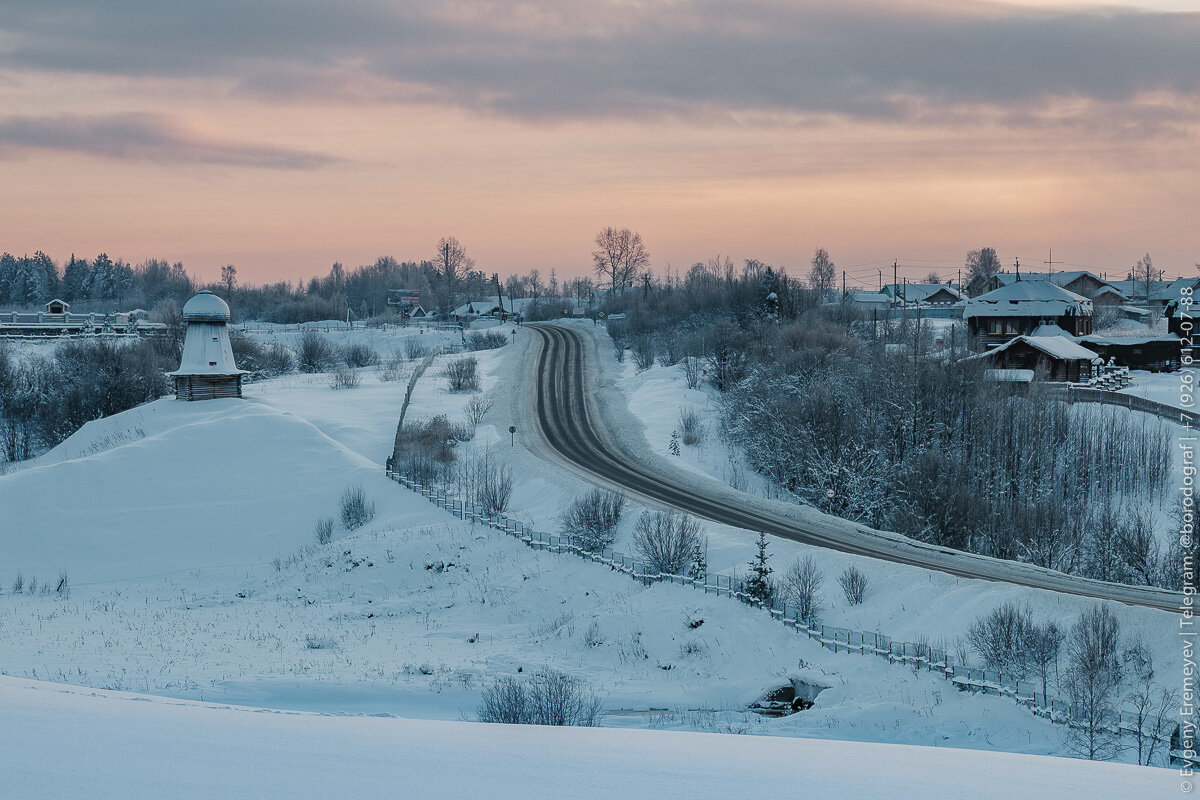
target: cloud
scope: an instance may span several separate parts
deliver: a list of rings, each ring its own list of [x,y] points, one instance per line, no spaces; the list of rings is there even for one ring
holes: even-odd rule
[[[152,4],[131,0],[8,0],[0,12],[0,70],[34,70],[147,77],[211,77],[234,81],[246,92],[289,100],[304,92],[368,102],[356,88],[368,84],[384,103],[417,96],[523,119],[586,119],[599,117],[722,116],[743,112],[807,115],[826,113],[888,121],[973,105],[1021,109],[1066,98],[1120,104],[1153,93],[1194,98],[1200,90],[1200,68],[1194,44],[1200,37],[1200,13],[1154,13],[1101,9],[1049,11],[977,2],[884,2],[880,0],[646,0],[575,0],[446,2],[378,0],[218,0],[189,4]]]
[[[253,144],[210,140],[188,132],[166,115],[142,113],[125,113],[106,115],[9,116],[0,118],[0,153],[12,153],[35,149],[71,152],[117,159],[163,163],[193,163],[295,170],[316,169],[334,162],[334,158],[321,153]]]

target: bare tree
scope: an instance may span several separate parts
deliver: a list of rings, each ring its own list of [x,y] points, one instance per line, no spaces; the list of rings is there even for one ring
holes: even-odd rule
[[[848,602],[852,605],[862,604],[868,585],[868,580],[865,574],[852,565],[846,569],[838,578],[838,583],[842,588]]]
[[[468,256],[464,247],[456,238],[451,236],[443,238],[439,241],[435,263],[446,282],[448,295],[448,305],[453,309],[455,302],[455,284],[464,277],[475,265],[475,260]]]
[[[824,248],[817,248],[811,261],[811,268],[809,274],[809,286],[819,294],[823,294],[833,289],[836,282],[836,266],[830,259],[828,251]]]
[[[596,248],[592,254],[595,273],[602,283],[606,278],[614,292],[632,285],[639,272],[649,265],[650,258],[639,234],[626,228],[618,229],[607,227],[598,233],[595,238]]]
[[[934,285],[941,284],[942,282],[941,278],[936,271],[930,271],[925,277],[923,282],[927,284]]]
[[[1073,627],[1067,643],[1068,665],[1064,683],[1073,711],[1073,720],[1066,740],[1067,747],[1080,756],[1093,760],[1107,760],[1115,757],[1121,750],[1120,736],[1114,731],[1119,717],[1114,705],[1114,696],[1120,680],[1120,666],[1118,658],[1120,632],[1118,620],[1106,606],[1098,604],[1081,614]]]
[[[221,268],[221,283],[225,289],[227,297],[231,297],[234,289],[237,283],[237,268],[233,265],[226,265]]]
[[[1143,283],[1145,301],[1149,304],[1150,296],[1150,288],[1151,284],[1155,279],[1156,274],[1150,254],[1146,253],[1130,270],[1128,279],[1134,282],[1135,292],[1137,282]]]
[[[966,255],[965,265],[967,269],[967,282],[970,283],[977,278],[985,280],[1000,271],[1001,266],[995,248],[986,247],[971,251]]]
[[[820,590],[824,580],[823,575],[812,556],[805,556],[792,564],[784,573],[781,580],[780,592],[784,601],[796,606],[798,619],[807,624],[815,622],[822,607],[822,599]]]

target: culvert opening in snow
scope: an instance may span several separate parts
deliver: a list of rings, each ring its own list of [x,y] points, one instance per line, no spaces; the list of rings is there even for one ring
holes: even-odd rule
[[[820,692],[830,687],[806,681],[793,679],[788,683],[766,692],[763,698],[749,705],[750,710],[763,716],[781,717],[811,708]]]

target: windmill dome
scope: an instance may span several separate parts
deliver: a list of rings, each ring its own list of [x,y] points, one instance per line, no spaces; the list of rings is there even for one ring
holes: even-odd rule
[[[182,313],[185,322],[228,322],[230,318],[230,310],[227,303],[207,289],[201,290],[184,305]]]

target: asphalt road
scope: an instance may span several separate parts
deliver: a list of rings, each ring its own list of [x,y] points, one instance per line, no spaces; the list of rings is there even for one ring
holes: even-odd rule
[[[566,325],[528,325],[538,338],[526,402],[533,427],[533,445],[542,455],[599,485],[619,489],[657,505],[675,508],[711,521],[826,548],[936,570],[960,577],[996,581],[1177,612],[1183,599],[1181,593],[1152,588],[1127,586],[1080,578],[1030,565],[989,558],[924,544],[890,534],[881,533],[831,517],[793,518],[785,511],[770,508],[773,504],[714,482],[701,486],[673,475],[661,465],[642,463],[642,457],[620,444],[593,398],[594,354],[590,338]]]

